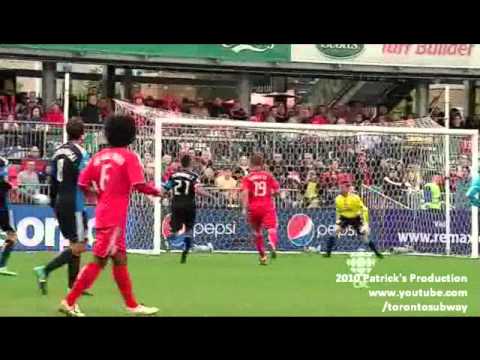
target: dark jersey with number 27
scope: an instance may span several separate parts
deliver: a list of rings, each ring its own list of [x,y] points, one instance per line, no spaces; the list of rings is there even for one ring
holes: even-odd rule
[[[173,197],[172,200],[172,207],[176,208],[181,207],[195,207],[195,187],[198,183],[198,175],[190,171],[186,170],[180,170],[171,175],[169,179],[163,186],[165,190],[172,190]]]

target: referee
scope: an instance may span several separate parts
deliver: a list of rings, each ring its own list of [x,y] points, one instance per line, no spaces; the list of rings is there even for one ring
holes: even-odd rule
[[[361,236],[362,241],[368,244],[369,248],[373,251],[378,258],[383,258],[382,254],[378,252],[373,241],[368,239],[369,232],[368,221],[368,210],[359,196],[352,193],[352,186],[348,181],[344,181],[340,185],[341,194],[337,196],[335,201],[336,207],[336,223],[335,236],[329,237],[327,244],[327,249],[325,257],[330,257],[333,248],[335,244],[335,240],[339,237],[341,232],[346,230],[350,225],[358,235]]]

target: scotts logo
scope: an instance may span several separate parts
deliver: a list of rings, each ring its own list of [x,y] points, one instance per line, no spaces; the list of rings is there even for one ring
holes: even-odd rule
[[[233,52],[238,53],[243,51],[264,52],[273,49],[275,45],[273,44],[222,44],[222,47],[231,49]]]
[[[351,58],[356,56],[362,52],[365,46],[364,44],[317,44],[316,46],[320,52],[329,57],[334,58],[342,59]]]
[[[314,235],[314,226],[313,222],[310,217],[304,214],[295,214],[289,221],[287,227],[287,232],[288,240],[294,245],[298,247],[302,247],[306,246],[312,242]]]

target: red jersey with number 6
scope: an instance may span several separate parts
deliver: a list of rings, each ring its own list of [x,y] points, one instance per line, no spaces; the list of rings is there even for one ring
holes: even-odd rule
[[[266,171],[253,171],[243,178],[241,188],[248,191],[248,210],[253,211],[263,210],[266,212],[275,210],[275,203],[273,198],[273,194],[279,191],[279,184],[272,175],[272,174]]]
[[[91,158],[87,166],[79,176],[78,184],[82,187],[87,187],[94,186],[98,192],[98,200],[95,213],[96,228],[117,227],[124,229],[126,225],[129,201],[132,188],[137,184],[145,183],[144,171],[141,161],[136,153],[122,147],[113,147],[104,149]]]

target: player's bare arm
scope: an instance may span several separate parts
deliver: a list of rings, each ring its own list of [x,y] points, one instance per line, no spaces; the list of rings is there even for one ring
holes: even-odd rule
[[[141,183],[134,185],[134,189],[138,192],[151,196],[160,197],[162,196],[162,190],[156,188],[146,183]]]

